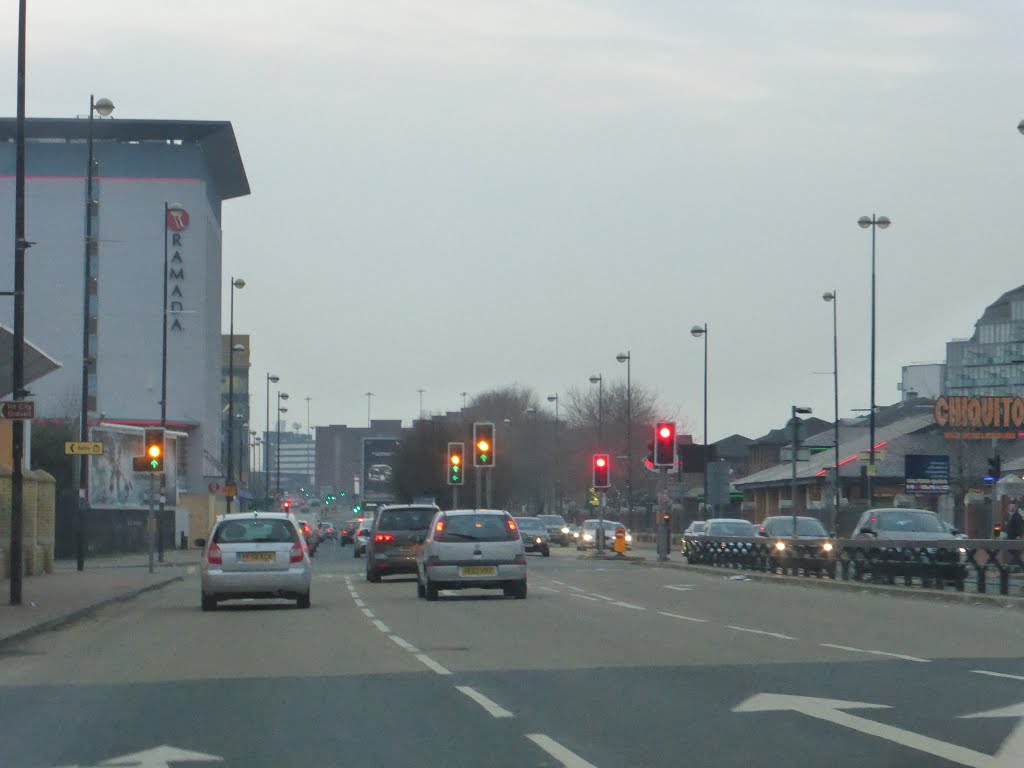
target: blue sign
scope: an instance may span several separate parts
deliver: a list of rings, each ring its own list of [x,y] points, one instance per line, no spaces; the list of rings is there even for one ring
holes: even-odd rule
[[[949,492],[950,462],[948,455],[924,455],[906,454],[905,459],[905,481],[907,493],[932,494],[944,494]]]

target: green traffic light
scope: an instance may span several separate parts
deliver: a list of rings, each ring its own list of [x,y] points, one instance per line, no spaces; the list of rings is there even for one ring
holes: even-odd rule
[[[155,470],[159,468],[160,462],[156,459],[152,459],[150,462],[150,466]]]

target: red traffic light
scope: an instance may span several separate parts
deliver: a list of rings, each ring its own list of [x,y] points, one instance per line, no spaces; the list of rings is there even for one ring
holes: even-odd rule
[[[675,424],[671,422],[659,422],[656,426],[655,432],[654,463],[655,467],[674,467],[676,463],[676,449]]]
[[[600,468],[607,466],[607,460],[603,457],[599,457],[595,459],[595,465]]]
[[[672,429],[667,425],[663,425],[659,427],[659,431],[658,433],[660,438],[665,439],[670,438],[672,434]]]
[[[602,489],[610,487],[610,466],[609,455],[605,454],[594,454],[592,464],[592,471],[593,487],[596,489]]]

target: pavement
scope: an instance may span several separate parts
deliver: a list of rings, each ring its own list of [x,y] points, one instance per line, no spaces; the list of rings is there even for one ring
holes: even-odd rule
[[[200,612],[198,576],[185,570],[180,581],[95,610],[95,616],[0,647],[0,763],[6,768],[116,765],[137,768],[215,762],[226,768],[291,765],[486,766],[577,768],[795,766],[937,768],[1020,768],[1024,763],[1024,613],[973,605],[889,598],[879,592],[800,589],[777,582],[729,579],[730,573],[639,567],[633,562],[580,559],[575,550],[552,549],[551,557],[528,556],[529,595],[526,600],[505,599],[499,592],[444,592],[437,603],[420,600],[409,577],[368,584],[350,547],[325,546],[317,552],[311,609],[283,601],[234,601],[213,612]],[[108,571],[138,572],[138,566],[112,564]]]
[[[197,550],[186,551],[170,550],[164,552],[164,563],[155,563],[154,574],[148,572],[148,554],[136,554],[99,557],[88,559],[82,572],[77,571],[77,562],[73,560],[55,561],[53,573],[23,578],[22,584],[22,605],[10,605],[10,580],[0,581],[3,591],[0,606],[0,647],[38,633],[51,630],[82,618],[111,603],[130,599],[149,590],[157,589],[182,579],[188,568],[198,565],[201,552]]]

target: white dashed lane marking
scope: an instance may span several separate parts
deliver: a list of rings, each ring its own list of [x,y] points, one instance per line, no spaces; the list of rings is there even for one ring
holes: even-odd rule
[[[749,633],[763,635],[773,637],[784,640],[796,640],[796,638],[794,637],[779,633],[756,629],[731,625],[727,625],[727,628],[732,630]]]
[[[596,768],[595,766],[553,740],[549,736],[542,734],[527,734],[527,737],[539,747],[561,763],[566,768]]]
[[[412,645],[402,638],[390,633],[389,638],[403,649],[411,653],[419,653],[419,649]]]
[[[984,670],[972,670],[973,673],[983,675],[1001,678],[1024,681],[1024,676],[1010,674]]]
[[[630,603],[614,601],[609,604],[612,605],[631,609],[633,610],[644,611],[648,610],[645,607],[636,605]]]
[[[390,628],[378,619],[373,619],[372,622],[377,629],[386,634],[390,634]]]
[[[494,718],[511,718],[515,716],[509,711],[503,708],[492,700],[470,687],[466,686],[456,686],[456,689],[477,703]]]
[[[596,597],[592,597],[588,595],[576,593],[571,593],[569,596],[596,602],[598,601]]]
[[[661,615],[673,618],[692,622],[701,623],[705,623],[709,620],[692,617],[677,614],[669,612],[659,611],[658,613]]]
[[[440,675],[451,675],[450,671],[425,654],[421,653],[414,654],[418,660],[434,672]]]
[[[864,649],[835,644],[825,643],[821,643],[820,646],[858,653],[862,653],[881,656],[922,663],[927,663],[931,660],[913,656],[876,650]]]

